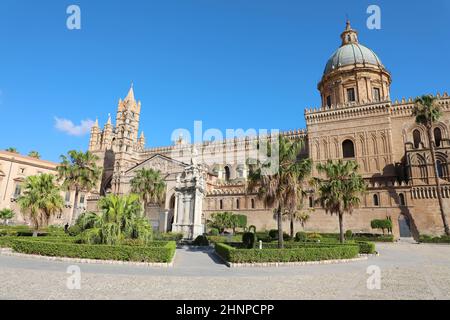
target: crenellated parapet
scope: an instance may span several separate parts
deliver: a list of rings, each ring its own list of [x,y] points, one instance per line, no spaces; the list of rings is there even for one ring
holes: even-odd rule
[[[391,106],[391,102],[387,100],[386,101],[375,103],[364,103],[360,104],[354,103],[350,103],[342,105],[338,105],[329,107],[311,108],[306,108],[304,112],[306,121],[308,125],[342,120],[352,118],[365,117],[380,114],[388,114]]]

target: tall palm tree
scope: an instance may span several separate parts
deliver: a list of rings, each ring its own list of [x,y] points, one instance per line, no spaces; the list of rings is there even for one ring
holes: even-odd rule
[[[38,151],[30,151],[28,155],[28,156],[33,158],[40,159],[41,157]]]
[[[135,177],[130,181],[131,187],[131,192],[137,194],[140,198],[144,205],[144,213],[149,204],[163,205],[165,198],[166,188],[166,184],[159,171],[156,171],[152,169],[147,169],[143,168],[137,172]]]
[[[294,239],[295,233],[294,222],[296,221],[300,223],[303,228],[304,228],[307,222],[310,218],[310,214],[306,212],[299,209],[300,210],[286,210],[283,216],[289,219],[290,225],[290,237]]]
[[[275,173],[268,173],[268,168],[274,165],[273,161],[274,155],[267,161],[263,163],[249,164],[249,176],[247,184],[247,189],[251,192],[257,190],[259,197],[264,201],[267,206],[275,207],[275,213],[277,221],[278,231],[278,248],[284,248],[283,240],[282,217],[283,213],[287,210],[293,210],[298,208],[303,194],[303,180],[309,172],[311,167],[311,163],[309,159],[303,160],[299,159],[299,155],[304,145],[304,140],[291,140],[285,137],[279,136],[278,153],[278,171]],[[272,150],[271,146],[268,150]]]
[[[62,185],[63,189],[68,190],[75,190],[75,196],[72,213],[71,222],[72,223],[77,220],[79,192],[90,192],[97,184],[101,176],[101,169],[97,165],[98,157],[88,151],[84,153],[73,150],[68,152],[68,156],[63,155],[61,156],[62,162],[57,168],[58,174],[58,179],[63,182]]]
[[[339,215],[340,242],[344,243],[344,213],[352,214],[353,210],[360,202],[359,196],[366,190],[366,185],[361,175],[357,174],[358,164],[353,161],[343,162],[341,159],[336,162],[330,160],[325,164],[318,164],[317,168],[320,174],[324,174],[326,178],[315,178],[314,181],[318,188],[319,196],[318,201],[326,211],[327,213]]]
[[[17,149],[14,147],[10,147],[6,149],[5,150],[5,151],[13,153],[17,153],[15,154],[19,153]]]
[[[416,123],[422,125],[426,128],[428,141],[429,143],[431,156],[433,164],[435,178],[435,182],[437,189],[437,194],[440,210],[441,217],[443,222],[444,228],[446,235],[450,236],[450,231],[446,215],[444,211],[442,193],[439,176],[438,168],[436,160],[435,142],[432,131],[433,127],[439,120],[442,116],[442,112],[437,102],[436,98],[430,95],[424,95],[415,99],[415,105],[412,113],[415,118]]]
[[[40,175],[27,177],[24,183],[24,194],[18,198],[18,203],[22,211],[29,214],[34,226],[35,230],[39,230],[39,228],[47,226],[52,215],[62,211],[64,203],[61,195],[60,194],[60,188],[56,185],[53,174],[42,174]]]

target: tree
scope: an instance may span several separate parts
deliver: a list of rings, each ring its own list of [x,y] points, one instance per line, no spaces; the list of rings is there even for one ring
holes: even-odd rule
[[[3,224],[6,225],[7,225],[9,219],[12,219],[14,217],[15,213],[12,209],[5,208],[5,209],[0,210],[0,219],[3,219]]]
[[[425,95],[415,99],[415,105],[412,114],[415,118],[416,124],[422,125],[426,128],[427,136],[434,170],[435,182],[437,189],[437,195],[441,217],[443,222],[445,234],[450,237],[450,231],[447,218],[444,210],[442,193],[436,157],[436,146],[432,131],[433,127],[439,120],[442,116],[442,112],[437,102],[436,98],[430,95]]]
[[[62,162],[57,168],[58,174],[58,179],[63,182],[62,186],[64,190],[75,190],[75,197],[72,212],[71,222],[76,221],[77,217],[79,193],[83,191],[86,192],[90,192],[97,184],[101,175],[101,170],[97,165],[98,157],[88,151],[86,153],[73,150],[68,152],[68,156],[63,155],[61,156]]]
[[[39,153],[40,152],[34,151],[30,151],[28,155],[28,156],[33,158],[40,159],[41,157]]]
[[[235,227],[237,224],[237,220],[234,215],[230,212],[216,212],[218,213],[213,213],[211,216],[211,220],[207,221],[210,228],[217,228],[222,235],[226,229]]]
[[[163,205],[165,198],[166,186],[165,182],[161,176],[160,172],[152,169],[144,169],[138,170],[135,177],[130,181],[131,187],[131,191],[139,196],[144,205],[144,212],[148,205],[151,204]]]
[[[111,245],[120,243],[123,239],[137,239],[146,242],[151,240],[152,236],[152,228],[147,219],[142,216],[142,208],[138,195],[133,194],[124,196],[110,195],[99,200],[99,209],[101,209],[102,213],[101,217],[96,225],[101,243]]]
[[[5,150],[5,151],[18,154],[19,153],[17,149],[14,147],[10,147],[6,149]]]
[[[318,201],[326,211],[328,213],[338,215],[339,219],[340,238],[340,242],[344,243],[344,213],[352,214],[353,210],[360,202],[359,195],[366,191],[366,186],[362,176],[357,173],[358,168],[358,164],[353,161],[344,162],[340,159],[336,163],[330,160],[324,164],[318,164],[317,168],[320,174],[324,174],[326,179],[318,178],[313,180],[318,187],[319,197]]]
[[[18,198],[18,203],[22,211],[30,215],[33,225],[36,231],[43,227],[47,226],[51,216],[63,210],[64,204],[63,198],[60,194],[60,189],[56,184],[54,180],[54,176],[50,174],[42,174],[40,175],[27,177],[24,183],[24,190],[23,195]]]
[[[278,228],[278,248],[284,248],[283,240],[282,219],[283,212],[296,210],[300,205],[303,192],[303,181],[305,177],[310,170],[311,165],[308,159],[303,160],[298,157],[304,145],[304,140],[291,140],[280,135],[278,138],[278,146],[268,148],[269,160],[263,162],[254,160],[249,163],[249,176],[247,189],[252,192],[257,190],[258,196],[264,201],[267,206],[276,207],[275,212]],[[267,169],[275,166],[277,161],[278,167],[277,173]],[[278,152],[277,157],[272,157],[273,151]]]
[[[295,237],[295,233],[294,222],[296,221],[300,223],[303,228],[304,228],[307,222],[310,218],[310,214],[302,210],[290,211],[292,210],[287,210],[283,215],[283,216],[288,218],[290,222],[290,237],[293,238]]]

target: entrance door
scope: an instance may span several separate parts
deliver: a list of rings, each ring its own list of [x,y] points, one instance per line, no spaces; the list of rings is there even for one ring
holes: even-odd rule
[[[398,223],[399,223],[400,235],[401,238],[408,238],[412,237],[411,232],[410,226],[410,222],[408,217],[402,214],[399,216]]]

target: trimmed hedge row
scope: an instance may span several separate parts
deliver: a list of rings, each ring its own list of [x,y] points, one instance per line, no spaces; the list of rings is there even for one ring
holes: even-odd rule
[[[323,242],[325,243],[309,242],[300,243],[298,242],[291,242],[283,244],[285,249],[302,248],[328,248],[332,247],[343,246],[339,243],[331,243]],[[344,245],[358,245],[360,254],[375,254],[375,244],[370,242],[358,241],[347,241]],[[263,249],[276,249],[278,244],[276,243],[263,243]]]
[[[450,236],[434,236],[424,235],[420,235],[419,240],[420,243],[449,243],[450,245]]]
[[[208,236],[208,240],[212,243],[220,243],[237,242],[241,242],[242,240],[242,236],[240,233],[239,235],[225,236],[227,235],[219,236],[214,236],[210,235]]]
[[[98,245],[76,244],[64,242],[59,243],[42,241],[18,240],[12,240],[12,249],[17,252],[28,254],[34,254],[46,256],[51,256],[75,258],[102,260],[115,260],[141,262],[170,262],[174,255],[176,247],[176,243],[172,241],[162,243],[158,242],[154,243],[150,243],[146,246],[140,246],[118,245],[114,246],[104,245]]]
[[[238,249],[223,243],[216,243],[215,248],[217,254],[227,261],[233,263],[244,263],[287,262],[323,261],[324,260],[351,259],[357,257],[359,252],[359,247],[355,245],[324,246],[320,247],[314,246],[299,247],[295,248],[275,249],[265,249],[261,250],[257,249]]]

